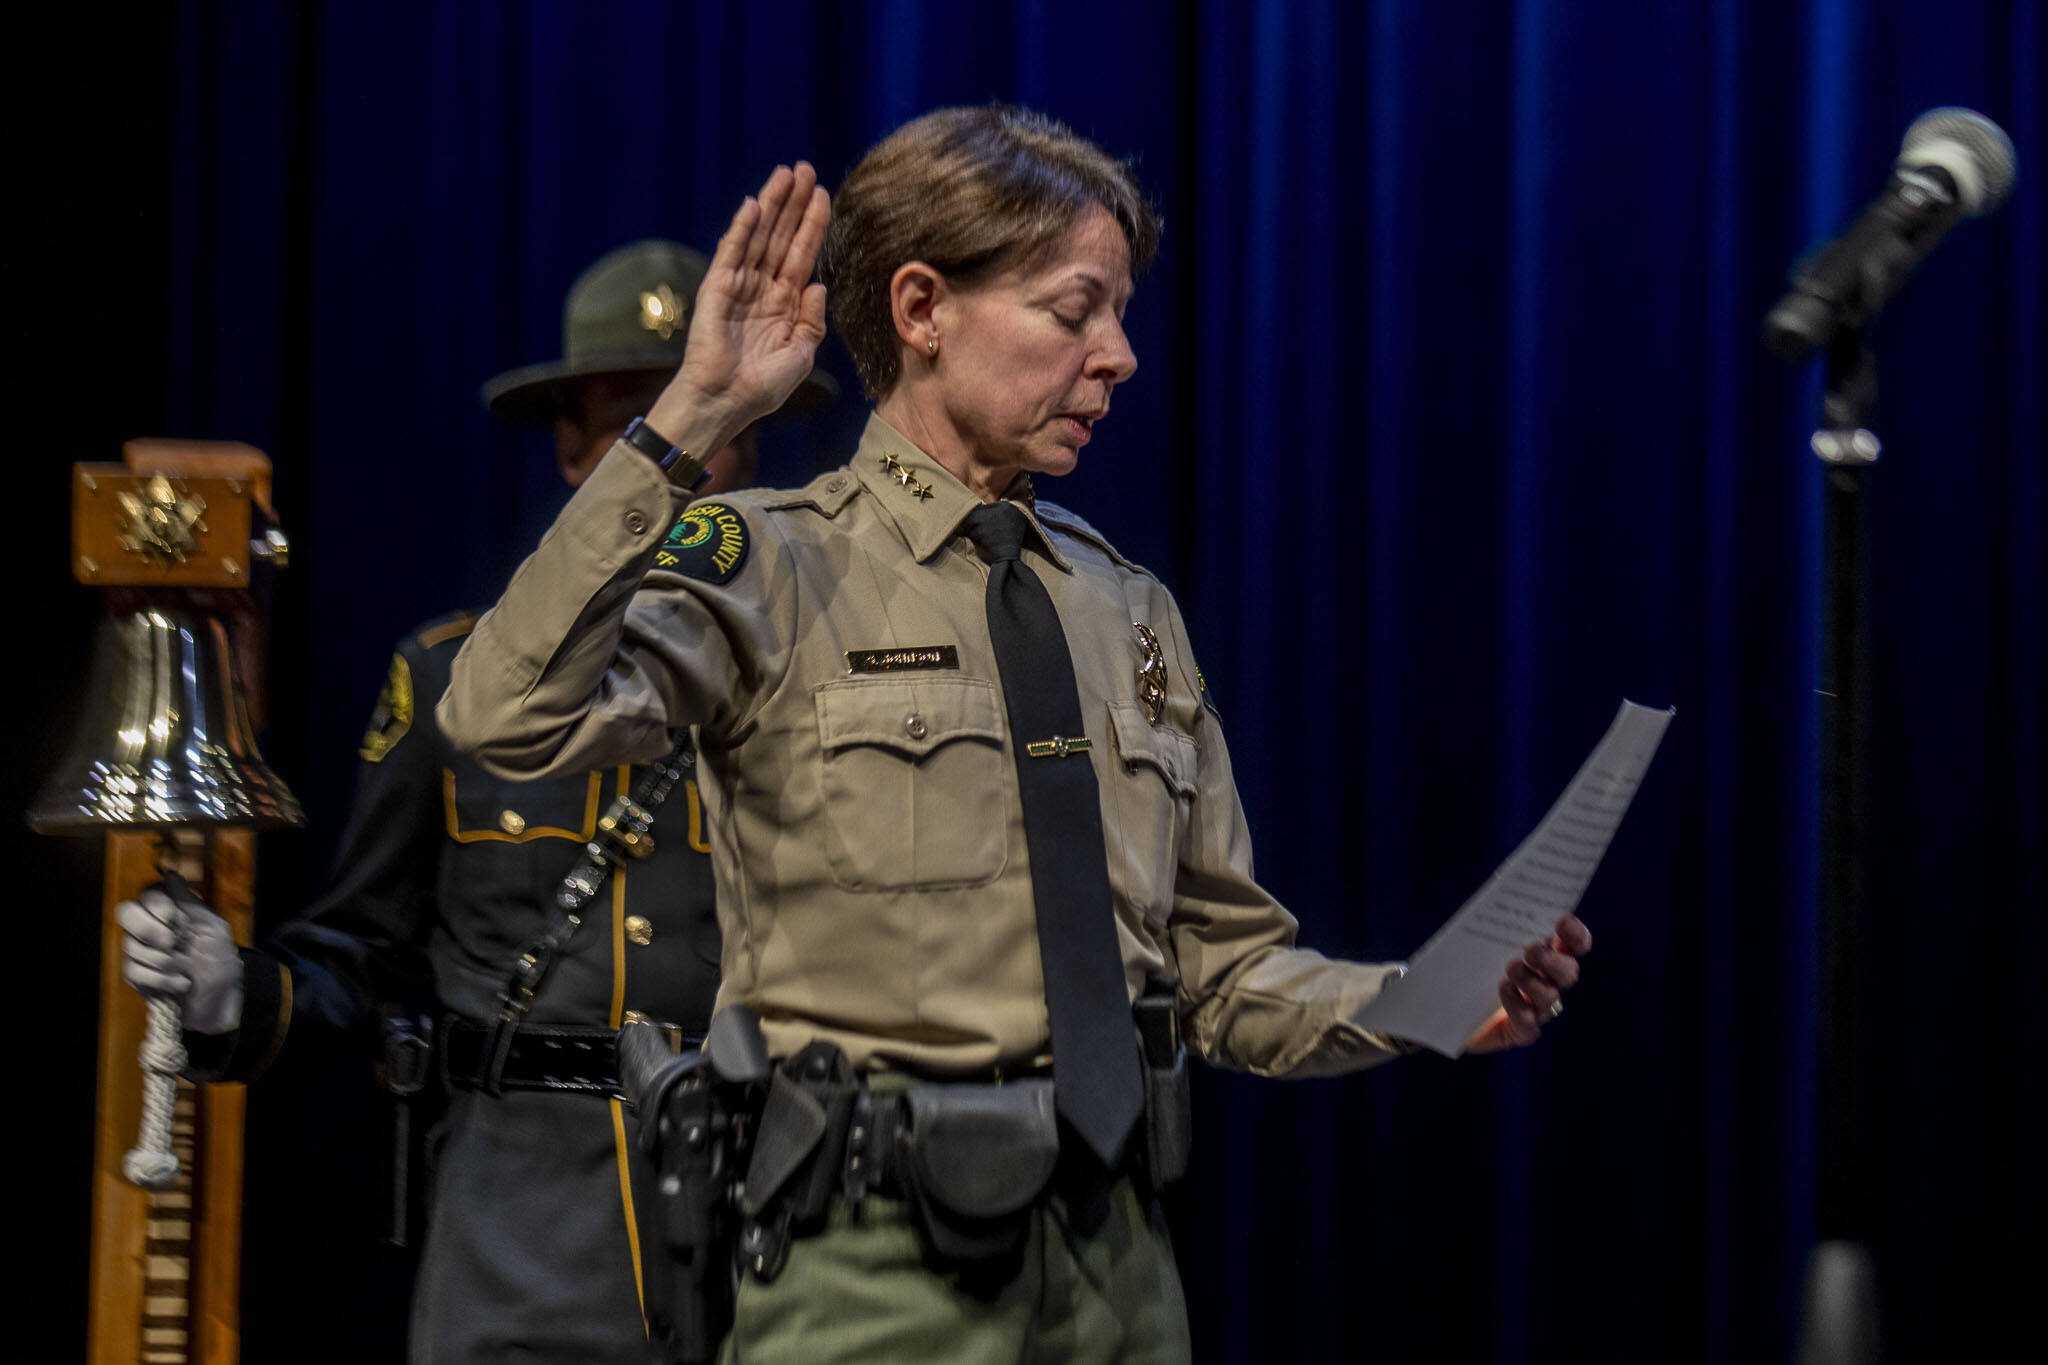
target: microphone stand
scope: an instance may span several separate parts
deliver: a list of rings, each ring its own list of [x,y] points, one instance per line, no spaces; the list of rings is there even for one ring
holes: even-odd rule
[[[1870,1117],[1867,1049],[1861,1046],[1861,1009],[1871,997],[1867,908],[1873,779],[1873,683],[1870,573],[1872,529],[1866,486],[1882,445],[1868,427],[1876,407],[1876,364],[1860,326],[1844,326],[1826,347],[1823,421],[1809,443],[1823,464],[1821,631],[1818,687],[1821,752],[1818,865],[1819,1033],[1818,1047],[1816,1244],[1810,1256],[1798,1360],[1801,1365],[1858,1365],[1879,1360],[1881,1349],[1874,1260],[1860,1239],[1867,1200],[1857,1141]]]
[[[1864,329],[1918,262],[1960,217],[1989,213],[2009,195],[2016,169],[2011,141],[1994,123],[1971,110],[1944,107],[1922,115],[1909,127],[1888,188],[1844,233],[1794,269],[1789,290],[1766,317],[1763,340],[1782,359],[1797,362],[1817,346],[1825,346],[1824,420],[1810,443],[1824,470],[1819,701],[1821,760],[1817,872],[1819,1008],[1815,1244],[1809,1263],[1798,1365],[1868,1365],[1882,1354],[1874,1261],[1860,1240],[1875,1188],[1870,1163],[1858,1154],[1858,1137],[1874,1128],[1874,1063],[1862,1021],[1874,995],[1867,907],[1873,840],[1874,688],[1870,576],[1873,528],[1865,487],[1882,447],[1868,427],[1876,406],[1875,364]]]

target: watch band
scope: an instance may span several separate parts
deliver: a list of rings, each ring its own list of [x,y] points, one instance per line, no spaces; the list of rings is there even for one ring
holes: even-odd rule
[[[695,490],[709,474],[703,463],[681,447],[670,442],[648,425],[644,417],[635,416],[620,435],[622,440],[656,462],[673,483],[688,490]]]

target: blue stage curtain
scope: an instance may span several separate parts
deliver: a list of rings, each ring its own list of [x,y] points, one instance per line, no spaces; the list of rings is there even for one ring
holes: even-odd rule
[[[829,183],[898,122],[940,104],[1009,99],[1047,110],[1136,161],[1169,226],[1129,316],[1141,368],[1072,478],[1051,489],[1175,587],[1222,709],[1267,882],[1329,953],[1393,959],[1411,953],[1539,816],[1623,696],[1678,709],[1668,742],[1583,909],[1599,944],[1567,1015],[1533,1052],[1294,1085],[1202,1073],[1196,1173],[1172,1206],[1203,1360],[1783,1360],[1815,1219],[1818,464],[1806,450],[1818,382],[1763,355],[1757,327],[1794,257],[1841,226],[1881,184],[1902,128],[1937,103],[1978,107],[2012,132],[2023,168],[2012,204],[1953,233],[1882,321],[1876,557],[1879,837],[1866,923],[1875,955],[1860,1044],[1880,1087],[1855,1159],[1896,1359],[1967,1358],[2022,1315],[2040,1212],[2044,810],[2044,248],[2040,5],[1892,0],[1372,0],[936,3],[184,4],[165,22],[164,106],[129,113],[167,192],[167,241],[133,246],[167,308],[153,320],[162,430],[250,440],[272,452],[298,561],[282,585],[272,756],[297,785],[317,830],[271,852],[266,915],[304,902],[347,806],[356,740],[395,637],[426,616],[490,599],[560,501],[545,437],[493,425],[474,396],[487,375],[557,354],[561,290],[602,249],[647,234],[707,243],[776,159],[811,158]],[[280,1159],[251,1203],[250,1358],[296,1339],[317,1303],[342,1313],[353,1282],[291,1288],[336,1247],[270,1256],[309,1216]],[[859,415],[849,410],[772,439],[767,474],[795,482],[842,451]],[[295,1124],[258,1091],[258,1139],[286,1143]],[[857,391],[836,341],[823,362]]]

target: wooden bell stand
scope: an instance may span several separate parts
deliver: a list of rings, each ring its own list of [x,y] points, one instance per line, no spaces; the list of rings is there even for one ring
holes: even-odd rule
[[[239,944],[252,935],[255,837],[248,828],[123,830],[107,833],[103,898],[88,1359],[96,1365],[226,1365],[239,1359],[242,1204],[246,1091],[240,1084],[179,1084],[172,1143],[181,1167],[171,1188],[154,1192],[136,1186],[124,1175],[123,1159],[136,1140],[143,1101],[138,1055],[146,1033],[146,1004],[122,979],[122,935],[112,913],[117,903],[137,896],[167,868],[177,871],[230,925]],[[249,589],[251,565],[267,544],[252,549],[252,526],[273,524],[270,460],[253,446],[151,439],[125,444],[122,462],[74,466],[72,566],[78,581],[94,587],[198,590],[239,606],[227,612],[235,668],[253,717],[260,725],[262,690],[261,622]],[[197,547],[177,563],[155,562],[125,544],[123,493],[138,497],[159,474],[204,504],[204,519],[193,531]],[[267,545],[281,559],[280,536]]]

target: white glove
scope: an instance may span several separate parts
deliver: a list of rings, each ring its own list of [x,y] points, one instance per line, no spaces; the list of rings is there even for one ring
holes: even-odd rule
[[[119,903],[115,915],[124,935],[123,978],[145,997],[168,999],[182,1007],[182,1026],[194,1032],[215,1036],[237,1028],[243,1007],[243,966],[227,922],[197,900],[176,901],[162,885],[147,888],[138,900]]]

